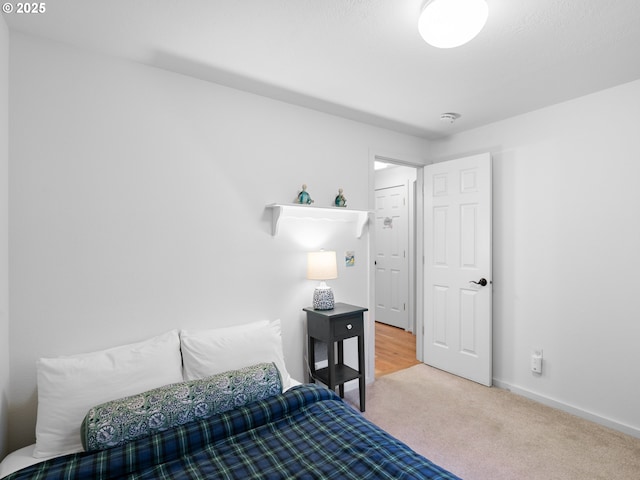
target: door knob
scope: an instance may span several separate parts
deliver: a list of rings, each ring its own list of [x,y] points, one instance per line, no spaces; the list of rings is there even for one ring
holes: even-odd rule
[[[476,282],[477,281],[471,281],[468,283],[473,283],[482,286],[486,286],[488,282],[487,281],[485,278],[481,278],[480,280]]]

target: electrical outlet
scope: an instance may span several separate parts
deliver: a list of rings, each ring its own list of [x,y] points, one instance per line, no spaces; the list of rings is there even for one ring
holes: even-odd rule
[[[539,348],[532,350],[531,361],[531,371],[538,374],[542,373],[543,350]]]

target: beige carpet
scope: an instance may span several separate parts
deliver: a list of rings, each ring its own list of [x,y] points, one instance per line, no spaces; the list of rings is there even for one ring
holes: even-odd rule
[[[367,389],[366,417],[406,443],[416,451],[466,480],[538,479],[603,480],[640,479],[640,440],[497,388],[488,388],[424,365],[419,365],[380,378]],[[357,390],[352,390],[345,395],[350,403],[357,404]]]

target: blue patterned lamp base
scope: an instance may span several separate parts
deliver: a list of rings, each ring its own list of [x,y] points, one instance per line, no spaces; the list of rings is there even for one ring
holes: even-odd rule
[[[314,292],[313,301],[313,308],[316,310],[329,310],[333,309],[335,304],[333,292],[331,288],[327,287],[328,288],[315,288]]]

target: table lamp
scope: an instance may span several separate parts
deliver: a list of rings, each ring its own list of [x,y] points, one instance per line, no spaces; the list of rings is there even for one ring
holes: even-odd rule
[[[307,260],[307,278],[313,280],[321,280],[320,284],[315,288],[313,298],[313,308],[317,310],[330,310],[334,308],[335,303],[332,289],[326,284],[325,280],[333,279],[337,278],[337,270],[336,251],[323,251],[316,252],[309,252]]]

